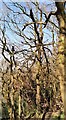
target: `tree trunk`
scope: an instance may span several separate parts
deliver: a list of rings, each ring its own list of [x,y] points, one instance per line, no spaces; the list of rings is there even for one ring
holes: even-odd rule
[[[13,79],[13,75],[11,73],[11,80],[12,88],[10,94],[11,103],[12,107],[12,119],[15,120],[15,111],[14,106],[15,108],[14,103],[14,90],[13,83],[14,85],[13,81],[14,83]]]
[[[19,92],[19,120],[20,120],[21,112],[21,101],[20,90]]]
[[[40,63],[42,63],[41,60],[41,46],[39,42],[39,39],[37,45],[38,55],[37,53],[38,61],[37,62],[38,72],[36,76],[36,80],[37,88],[36,87],[37,90],[36,97],[37,111],[36,117],[38,118],[40,114],[40,108],[41,110],[40,105],[40,101],[41,97],[40,92],[40,73],[42,64]],[[41,42],[42,42],[42,38],[43,34],[42,31],[42,24],[40,24],[39,33]],[[42,12],[41,10],[40,17],[40,21],[42,21]]]
[[[59,31],[60,29],[59,33],[60,31],[59,36],[59,41],[58,46],[59,44],[58,50],[59,48],[58,55],[59,69],[59,75],[60,83],[60,87],[61,95],[64,106],[64,111],[65,117],[66,119],[66,105],[65,107],[66,100],[66,96],[65,98],[66,94],[66,14],[64,10],[64,3],[62,2],[55,2],[57,9],[56,15],[59,25]]]

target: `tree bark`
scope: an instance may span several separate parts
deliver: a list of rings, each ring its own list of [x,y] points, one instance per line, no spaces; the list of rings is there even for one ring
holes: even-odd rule
[[[66,109],[65,105],[66,101],[66,96],[65,98],[66,94],[66,14],[64,10],[64,2],[55,2],[57,9],[56,15],[59,25],[59,39],[58,46],[59,44],[58,49],[59,49],[58,54],[58,58],[59,68],[59,72],[60,86],[61,95],[64,106],[64,114],[66,119]]]

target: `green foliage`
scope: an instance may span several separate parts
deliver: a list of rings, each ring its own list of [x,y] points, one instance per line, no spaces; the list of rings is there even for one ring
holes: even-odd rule
[[[64,114],[63,112],[60,116],[60,118],[64,118]]]

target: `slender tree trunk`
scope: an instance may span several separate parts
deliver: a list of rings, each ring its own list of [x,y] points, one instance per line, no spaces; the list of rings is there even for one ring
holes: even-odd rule
[[[20,120],[21,112],[21,101],[20,90],[19,91],[19,120]]]
[[[11,89],[10,94],[11,107],[12,110],[11,117],[12,120],[16,120],[16,112],[15,114],[16,110],[15,112],[15,106],[14,101],[15,103],[14,98],[14,85],[13,72],[13,64],[14,60],[13,62],[13,56],[11,54],[10,59],[10,78],[11,84],[10,82],[11,86],[10,84]]]
[[[14,106],[15,108],[14,103],[14,94],[13,81],[13,75],[11,73],[11,79],[12,89],[10,95],[12,108],[12,119],[14,120],[15,118],[15,111]]]
[[[39,117],[40,109],[40,83],[39,78],[39,74],[37,74],[36,77],[36,82],[37,86],[36,91],[36,100],[37,110],[36,117],[38,118]]]
[[[40,93],[40,77],[41,65],[42,65],[41,62],[41,46],[39,42],[39,39],[38,42],[38,47],[37,45],[38,52],[38,56],[37,54],[38,60],[37,62],[38,72],[36,76],[36,80],[37,88],[36,87],[37,90],[36,97],[37,111],[36,117],[38,118],[40,114],[40,108],[41,110],[40,105],[41,96]],[[40,24],[39,32],[40,34],[39,33],[41,40],[42,43],[42,38],[41,38],[43,34],[42,33],[42,24]],[[42,12],[41,10],[40,17],[40,21],[42,21]]]

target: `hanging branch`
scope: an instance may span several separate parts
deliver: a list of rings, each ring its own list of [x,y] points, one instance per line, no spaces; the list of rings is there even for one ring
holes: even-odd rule
[[[30,16],[32,20],[34,23],[34,28],[37,35],[37,37],[40,44],[41,42],[38,30],[37,29],[36,22],[34,18],[34,16],[31,8],[30,11]]]
[[[50,12],[48,16],[49,17],[45,16],[46,18],[45,24],[44,27],[45,28],[47,24],[48,23],[51,16],[52,15],[56,15],[56,12]]]

